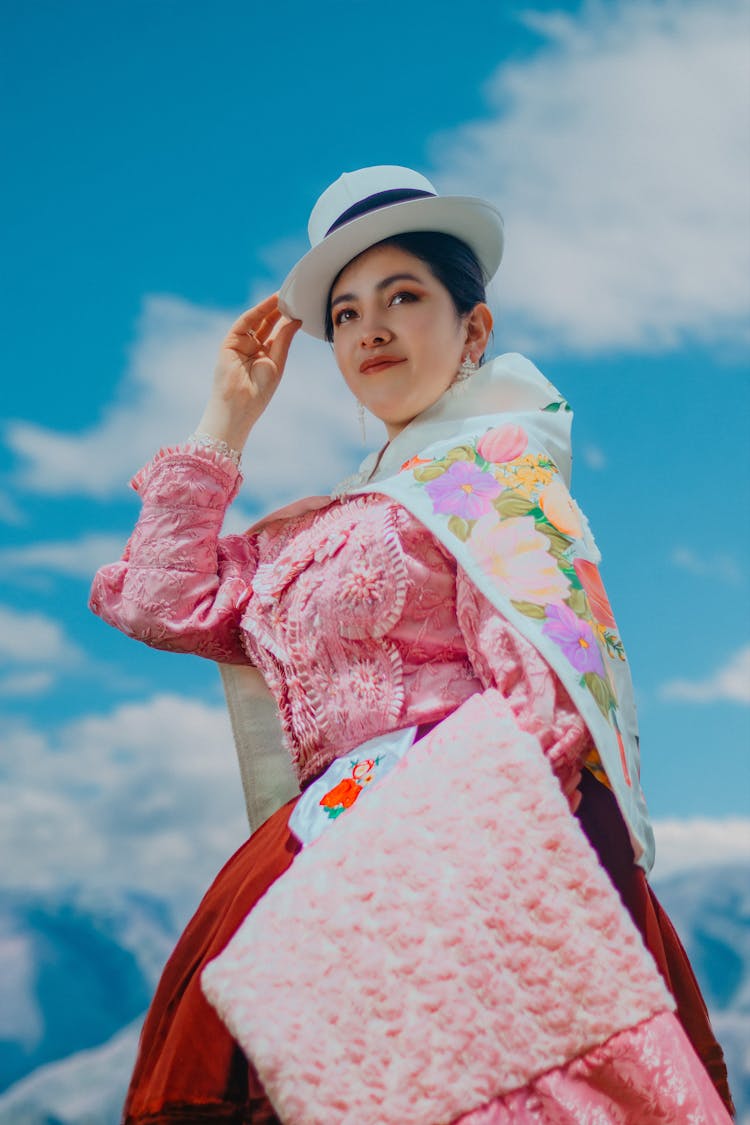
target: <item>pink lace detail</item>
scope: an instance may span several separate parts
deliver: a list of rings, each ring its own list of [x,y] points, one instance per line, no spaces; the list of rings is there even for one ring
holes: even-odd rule
[[[456,569],[455,561],[409,513],[382,495],[349,498],[265,524],[251,534],[218,538],[224,512],[241,480],[233,462],[210,448],[182,446],[161,451],[132,481],[144,502],[141,516],[120,562],[101,568],[93,583],[90,607],[111,624],[153,646],[231,663],[253,663],[262,671],[279,705],[282,725],[302,784],[319,774],[335,756],[390,728],[438,721],[483,687],[496,685],[508,699],[523,728],[537,735],[565,790],[574,784],[585,730],[566,693],[532,646],[504,621]]]
[[[283,681],[284,689],[278,696],[283,724],[302,783],[320,772],[333,757],[400,722],[405,704],[402,662],[398,646],[384,636],[403,615],[408,585],[404,553],[396,531],[392,506],[366,498],[333,505],[323,513],[309,514],[296,521],[295,534],[276,537],[272,526],[259,535],[263,560],[252,580],[253,594],[242,622],[248,636],[248,652],[266,673],[270,657],[274,658],[269,683]]]
[[[232,462],[210,451],[181,448],[161,451],[133,480],[143,500],[143,512],[119,562],[101,568],[94,578],[89,607],[118,629],[155,647],[181,652],[189,652],[223,662],[248,662],[239,636],[239,620],[249,593],[244,576],[255,567],[256,546],[244,536],[232,536],[217,540],[225,509],[239,485],[240,476]]]
[[[174,447],[165,447],[156,454],[149,463],[133,476],[129,485],[139,494],[144,495],[149,487],[159,488],[164,482],[169,499],[175,496],[175,484],[181,485],[184,490],[183,495],[199,497],[203,487],[202,474],[211,475],[220,486],[230,488],[223,506],[233,501],[242,482],[242,474],[231,459],[210,448],[188,442]],[[203,473],[193,471],[197,466],[201,467]],[[166,469],[166,477],[162,471]]]
[[[577,784],[583,760],[591,744],[591,735],[562,683],[533,645],[502,617],[459,568],[457,576],[457,614],[469,655],[484,688],[495,687],[507,698],[521,729],[536,736],[565,793],[571,797],[571,807],[575,810],[579,800],[571,795]]]
[[[605,1043],[566,1065],[548,1072],[524,1088],[496,1100],[455,1120],[454,1125],[620,1125],[723,1125],[731,1120],[705,1070],[695,1054],[682,1028],[672,1013],[661,1013],[635,1027],[616,1034]]]

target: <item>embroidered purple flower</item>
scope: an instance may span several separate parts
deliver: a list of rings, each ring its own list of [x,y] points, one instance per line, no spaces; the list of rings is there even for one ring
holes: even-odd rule
[[[592,672],[604,676],[604,668],[600,651],[591,626],[576,615],[573,610],[564,604],[548,605],[545,612],[547,619],[541,631],[547,635],[560,647],[568,660],[580,673]]]
[[[501,492],[501,487],[497,480],[489,473],[481,470],[473,463],[460,460],[454,462],[442,475],[428,482],[425,488],[433,502],[433,512],[459,516],[467,520],[477,519],[491,510],[492,500]]]

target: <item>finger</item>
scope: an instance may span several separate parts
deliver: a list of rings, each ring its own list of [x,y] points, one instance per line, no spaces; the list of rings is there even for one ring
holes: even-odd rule
[[[239,335],[246,333],[248,329],[257,329],[263,321],[274,309],[278,309],[278,298],[276,292],[253,307],[244,311],[230,327],[229,335]]]
[[[269,353],[280,370],[285,366],[292,340],[294,336],[301,327],[302,322],[298,320],[287,321],[285,317],[284,323],[277,330],[273,339],[269,343]]]
[[[275,326],[280,320],[283,314],[277,307],[264,317],[259,326],[254,329],[256,337],[267,343],[272,335]]]
[[[266,351],[275,326],[281,316],[280,311],[262,319],[256,326],[247,328],[241,332],[230,331],[225,341],[226,346],[248,358]]]

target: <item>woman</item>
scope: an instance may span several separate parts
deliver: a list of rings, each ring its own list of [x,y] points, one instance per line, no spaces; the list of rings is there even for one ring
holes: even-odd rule
[[[567,492],[569,407],[529,362],[511,354],[480,367],[493,323],[483,290],[502,254],[502,222],[482,200],[439,197],[430,183],[409,169],[381,167],[344,175],[323,194],[310,217],[311,250],[296,266],[280,291],[236,320],[221,349],[212,393],[196,433],[183,446],[162,451],[134,480],[144,508],[122,561],[100,570],[90,603],[108,622],[153,646],[259,667],[276,700],[302,794],[270,817],[220,872],[169,961],[145,1024],[125,1112],[125,1122],[461,1122],[668,1121],[722,1122],[731,1106],[722,1057],[680,942],[645,882],[653,841],[638,780],[637,740],[627,665],[585,520]],[[239,486],[239,453],[278,384],[298,328],[332,341],[337,364],[357,401],[385,424],[389,443],[331,497],[313,498],[264,521],[244,536],[217,537],[224,511]]]

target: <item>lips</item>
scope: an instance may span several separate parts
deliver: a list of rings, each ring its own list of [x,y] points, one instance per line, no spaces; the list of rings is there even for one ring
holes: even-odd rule
[[[399,357],[382,355],[369,358],[360,365],[360,373],[362,374],[380,371],[399,363],[404,362],[403,358]]]

